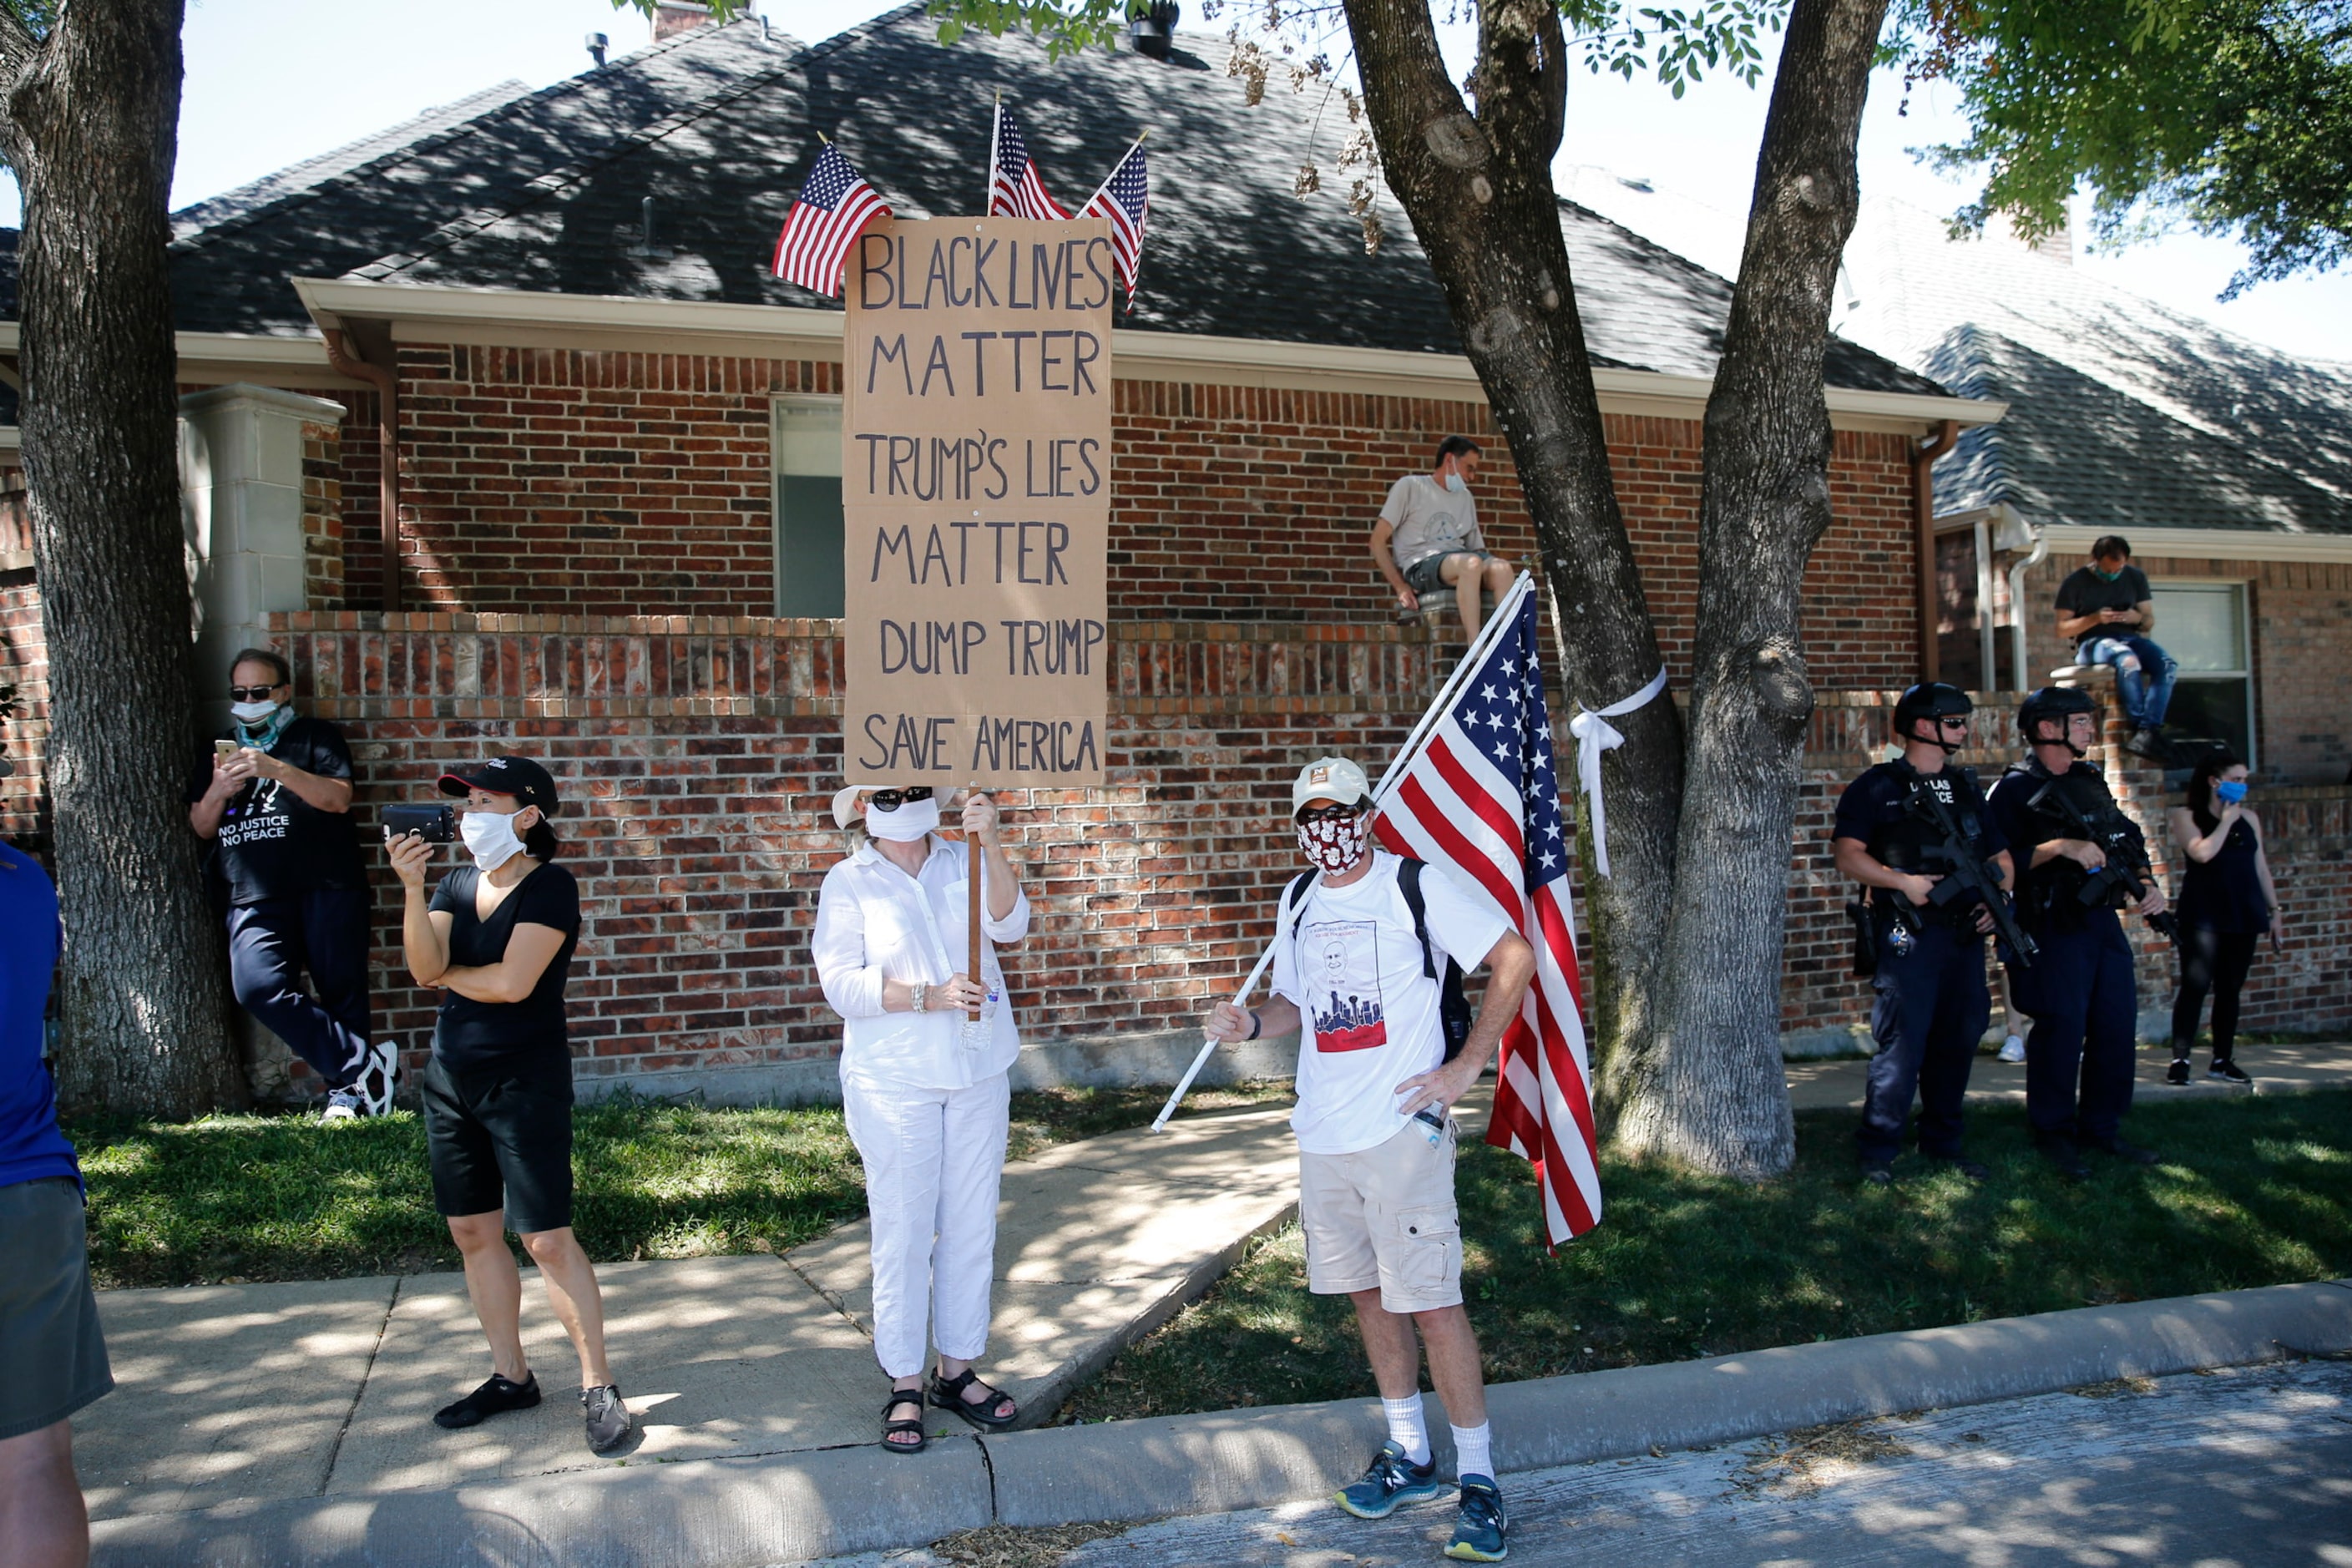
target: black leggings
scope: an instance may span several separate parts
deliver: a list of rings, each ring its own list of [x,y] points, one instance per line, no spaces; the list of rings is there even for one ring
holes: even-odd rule
[[[2224,1061],[2231,1058],[2239,1013],[2240,994],[2252,966],[2260,933],[2222,932],[2208,928],[2189,927],[2180,932],[2180,984],[2173,1016],[2172,1033],[2176,1053],[2183,1053],[2194,1037],[2208,993],[2213,993],[2211,1032],[2215,1058]]]

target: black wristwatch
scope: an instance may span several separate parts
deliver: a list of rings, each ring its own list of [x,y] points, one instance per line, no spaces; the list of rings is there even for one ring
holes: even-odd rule
[[[1253,1009],[1249,1014],[1252,1021],[1252,1028],[1248,1036],[1244,1037],[1245,1040],[1256,1040],[1262,1035],[1262,1016]]]

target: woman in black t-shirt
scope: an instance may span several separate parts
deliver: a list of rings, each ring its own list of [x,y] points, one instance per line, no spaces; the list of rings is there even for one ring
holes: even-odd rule
[[[2252,1081],[2233,1057],[2241,994],[2263,935],[2267,931],[2276,952],[2281,940],[2277,892],[2264,852],[2259,818],[2246,805],[2248,765],[2225,750],[2213,750],[2201,758],[2189,784],[2184,805],[2169,810],[2169,831],[2185,861],[2177,905],[2181,960],[2173,1021],[2173,1058],[2167,1081],[2178,1087],[2190,1082],[2190,1057],[2200,1012],[2210,992],[2212,998],[2210,1079],[2242,1085]]]
[[[628,1437],[632,1419],[605,1363],[601,1295],[594,1274],[572,1229],[572,1075],[562,994],[580,925],[577,881],[553,860],[558,845],[546,819],[560,808],[552,778],[532,760],[508,755],[439,780],[443,794],[466,797],[460,834],[474,863],[452,869],[426,900],[423,881],[435,847],[414,835],[388,840],[388,854],[404,887],[404,949],[415,981],[444,991],[430,1060],[421,1084],[435,1201],[464,1258],[468,1293],[492,1352],[493,1375],[470,1394],[436,1413],[436,1425],[457,1429],[540,1403],[540,1389],[524,1359],[520,1331],[520,1276],[504,1237],[510,1225],[539,1266],[552,1307],[580,1357],[586,1429],[592,1451],[607,1453]]]

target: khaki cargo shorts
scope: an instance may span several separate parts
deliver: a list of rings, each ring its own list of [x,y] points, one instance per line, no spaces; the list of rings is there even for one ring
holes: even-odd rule
[[[1309,1290],[1318,1294],[1346,1294],[1379,1287],[1382,1308],[1396,1314],[1433,1310],[1461,1304],[1461,1245],[1454,1184],[1456,1126],[1449,1118],[1444,1136],[1433,1147],[1426,1124],[1414,1121],[1381,1145],[1348,1154],[1300,1153],[1301,1222],[1306,1240]]]

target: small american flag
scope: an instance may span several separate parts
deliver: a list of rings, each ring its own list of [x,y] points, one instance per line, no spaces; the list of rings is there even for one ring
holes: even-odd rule
[[[777,277],[828,297],[839,297],[845,256],[859,234],[874,217],[889,217],[892,210],[831,142],[827,142],[810,173],[781,233],[772,269]]]
[[[1028,152],[1015,116],[1000,102],[996,107],[992,145],[988,216],[1018,217],[1038,220],[1066,220],[1071,215],[1046,194],[1036,165]]]
[[[1486,1141],[1535,1163],[1549,1241],[1554,1247],[1591,1228],[1601,1215],[1596,1140],[1567,873],[1570,865],[1538,656],[1535,595],[1521,591],[1512,624],[1501,632],[1386,796],[1376,826],[1391,847],[1458,874],[1458,880],[1488,900],[1535,949],[1537,973],[1501,1045],[1499,1078]]]
[[[1133,310],[1149,209],[1146,156],[1139,138],[1085,207],[1081,216],[1108,218],[1111,224],[1116,264],[1121,284],[1128,293],[1128,310]]]

